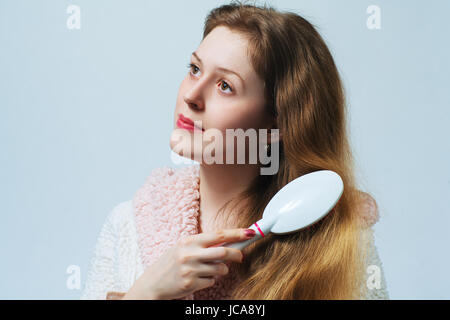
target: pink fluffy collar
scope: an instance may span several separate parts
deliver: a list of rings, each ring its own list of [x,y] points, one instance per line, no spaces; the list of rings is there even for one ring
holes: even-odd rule
[[[175,245],[181,239],[198,233],[199,199],[199,165],[190,166],[174,169],[167,166],[153,170],[143,186],[138,190],[133,198],[133,207],[138,237],[138,244],[143,264],[145,268],[149,266],[159,258],[166,250]],[[196,292],[185,297],[186,300],[199,299],[228,299],[231,288],[238,281],[232,265],[227,263],[230,271],[227,275],[219,278],[213,286]]]

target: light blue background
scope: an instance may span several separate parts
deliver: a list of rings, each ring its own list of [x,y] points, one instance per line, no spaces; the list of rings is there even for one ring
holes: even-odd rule
[[[169,142],[178,87],[187,70],[189,55],[200,44],[204,19],[209,10],[228,1],[176,1],[0,0],[0,177],[1,181],[0,264],[0,299],[78,299],[82,290],[69,290],[66,286],[68,265],[78,265],[81,269],[81,285],[85,282],[90,260],[99,231],[109,211],[120,202],[130,199],[153,168],[171,164]],[[267,1],[279,10],[292,10],[302,15],[316,26],[329,45],[344,81],[351,114],[351,137],[358,166],[361,188],[372,193],[378,201],[381,219],[375,228],[376,241],[383,264],[390,294],[392,299],[449,299],[450,277],[450,166],[449,29],[450,2],[446,1],[297,1]],[[70,30],[66,28],[67,8],[71,3],[81,7],[81,30]],[[370,30],[366,27],[367,7],[372,4],[381,7],[381,30]]]

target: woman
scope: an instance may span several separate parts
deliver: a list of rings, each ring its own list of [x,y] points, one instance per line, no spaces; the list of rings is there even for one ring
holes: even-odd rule
[[[171,148],[181,155],[196,160],[204,156],[207,130],[214,129],[224,134],[229,128],[268,129],[259,139],[258,144],[266,142],[270,153],[277,153],[277,171],[273,174],[261,174],[262,162],[228,163],[205,163],[175,170],[167,167],[154,170],[132,200],[120,204],[112,211],[101,232],[82,298],[141,299],[387,299],[388,295],[371,227],[377,220],[376,202],[369,195],[357,189],[352,156],[348,138],[344,91],[336,66],[324,41],[311,24],[297,14],[279,12],[272,8],[232,3],[212,10],[206,20],[202,42],[192,55],[187,75],[180,86],[174,117],[175,129],[171,139]],[[323,219],[312,227],[289,235],[270,235],[253,243],[242,251],[221,246],[224,242],[234,242],[249,239],[245,228],[261,218],[264,208],[274,194],[287,183],[303,174],[324,169],[336,171],[344,181],[344,192],[337,206]],[[215,153],[231,154],[234,149],[227,141],[226,147],[215,149]],[[179,140],[180,129],[186,139]],[[246,143],[246,151],[255,151]],[[200,135],[201,143],[194,143]],[[372,279],[366,274],[370,269]]]

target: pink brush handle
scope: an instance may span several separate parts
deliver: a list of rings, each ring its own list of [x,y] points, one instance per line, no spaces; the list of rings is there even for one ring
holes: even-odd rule
[[[254,237],[250,239],[244,241],[232,243],[226,243],[222,246],[233,248],[240,250],[244,249],[246,247],[255,241],[256,241],[266,236],[259,226],[257,222],[250,227],[247,229],[254,229],[256,233]]]
[[[250,244],[266,236],[270,231],[272,227],[276,222],[278,217],[275,215],[261,219],[247,229],[253,229],[256,233],[254,237],[250,239],[244,241],[231,243],[225,243],[217,246],[221,246],[233,248],[240,250],[244,249],[246,247]],[[213,262],[224,262],[220,260],[217,260]]]

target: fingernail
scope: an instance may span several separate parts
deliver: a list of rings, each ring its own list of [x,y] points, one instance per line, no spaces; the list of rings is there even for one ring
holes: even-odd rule
[[[248,237],[252,238],[253,237],[254,237],[256,233],[255,230],[251,229],[247,229],[243,232],[245,232],[245,236]]]

